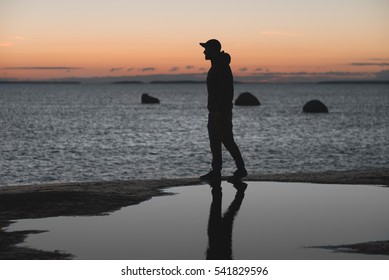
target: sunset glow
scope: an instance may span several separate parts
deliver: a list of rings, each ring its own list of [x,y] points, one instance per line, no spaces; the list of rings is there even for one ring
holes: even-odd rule
[[[0,0],[0,79],[44,79],[74,77],[113,76],[131,76],[157,74],[185,74],[202,73],[209,65],[204,59],[199,42],[215,37],[222,42],[223,49],[231,54],[233,71],[236,75],[255,76],[259,73],[274,72],[281,73],[306,72],[318,73],[336,72],[355,73],[359,76],[370,78],[378,73],[389,69],[389,1],[383,0],[336,0],[318,1],[314,0],[274,1],[243,0],[239,1],[187,1],[169,0],[165,1],[151,0],[135,1],[69,0],[65,1],[53,0]]]

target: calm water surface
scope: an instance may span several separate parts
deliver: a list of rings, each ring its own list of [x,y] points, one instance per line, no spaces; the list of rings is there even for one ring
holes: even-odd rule
[[[350,244],[389,239],[389,225],[387,221],[389,210],[389,189],[384,187],[352,185],[326,185],[294,183],[249,182],[246,191],[240,193],[230,184],[223,181],[221,193],[212,192],[208,185],[173,188],[166,190],[176,195],[156,197],[139,205],[126,207],[107,216],[93,217],[60,217],[40,219],[19,220],[6,231],[27,230],[48,230],[48,232],[30,235],[22,245],[44,250],[61,250],[72,254],[78,259],[204,259],[212,257],[242,259],[388,259],[389,256],[332,252],[331,250],[307,248],[313,246]]]
[[[51,182],[62,182],[152,178],[193,177],[208,171],[210,164],[210,155],[206,125],[206,84],[186,84],[94,85],[88,84],[72,85],[2,84],[0,90],[0,185],[8,185]],[[389,166],[389,85],[320,85],[310,84],[264,85],[236,84],[235,89],[235,98],[243,91],[249,91],[260,99],[262,106],[246,108],[234,107],[234,131],[249,172],[285,172],[362,169]],[[330,113],[314,115],[302,113],[303,104],[312,99],[319,99],[328,106]],[[145,92],[160,99],[160,105],[140,105],[140,96]],[[234,171],[233,162],[225,152],[224,174]]]

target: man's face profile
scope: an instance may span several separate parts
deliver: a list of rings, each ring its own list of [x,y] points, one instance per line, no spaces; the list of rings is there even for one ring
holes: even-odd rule
[[[211,48],[205,48],[204,52],[203,52],[205,56],[206,61],[207,60],[211,60],[214,57],[217,52],[216,53],[215,49]]]

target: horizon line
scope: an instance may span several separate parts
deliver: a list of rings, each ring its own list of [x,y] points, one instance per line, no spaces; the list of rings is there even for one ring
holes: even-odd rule
[[[172,80],[162,81],[158,80],[148,81],[147,82],[143,81],[96,81],[92,82],[84,81],[49,80],[51,79],[45,80],[0,80],[0,84],[74,84],[84,85],[87,84],[109,84],[116,85],[123,84],[121,85],[146,84],[206,84],[206,81],[186,80]],[[234,84],[389,84],[389,80],[375,79],[369,78],[371,79],[346,79],[314,81],[315,80],[305,81],[243,81],[234,81]]]

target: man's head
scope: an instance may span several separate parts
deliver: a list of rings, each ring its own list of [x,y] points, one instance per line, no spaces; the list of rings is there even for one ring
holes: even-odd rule
[[[212,60],[215,56],[219,54],[221,50],[221,45],[219,41],[215,39],[211,39],[204,43],[200,43],[201,46],[205,48],[204,52],[205,58],[207,60]]]

